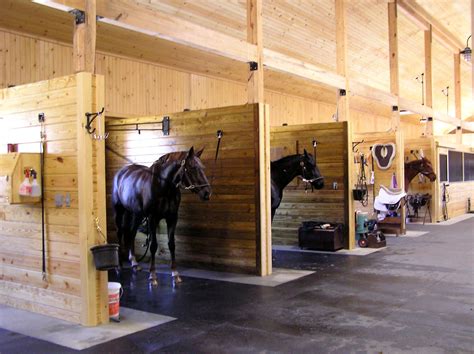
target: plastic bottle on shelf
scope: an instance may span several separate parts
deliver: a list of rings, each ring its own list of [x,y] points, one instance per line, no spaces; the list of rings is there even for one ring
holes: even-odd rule
[[[38,183],[37,180],[37,173],[36,171],[32,169],[31,172],[31,176],[33,177],[33,181],[31,185],[31,196],[34,197],[40,197],[41,195],[41,188]]]
[[[29,170],[25,170],[24,172],[25,178],[23,182],[21,184],[19,188],[19,195],[24,196],[31,196],[32,188],[32,186],[29,179],[30,175]]]

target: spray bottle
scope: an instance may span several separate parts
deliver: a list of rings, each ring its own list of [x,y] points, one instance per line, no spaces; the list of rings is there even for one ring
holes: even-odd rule
[[[19,195],[24,196],[31,196],[32,188],[32,186],[29,179],[30,175],[30,173],[28,169],[25,169],[24,174],[25,178],[23,182],[21,184],[19,188]]]
[[[32,170],[31,168],[30,173],[33,178],[33,181],[31,185],[31,196],[34,197],[40,197],[41,195],[41,188],[38,183],[37,180],[37,173],[33,168]]]

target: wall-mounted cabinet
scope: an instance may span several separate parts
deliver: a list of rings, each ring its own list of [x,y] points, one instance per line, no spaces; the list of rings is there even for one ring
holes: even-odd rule
[[[36,181],[34,185],[41,186],[41,174],[40,172],[41,162],[39,153],[11,153],[7,154],[0,154],[0,204],[28,204],[40,202],[40,196],[28,196],[19,194],[21,185],[25,180],[25,171],[29,171],[27,175],[30,183],[33,184],[34,179],[30,174],[31,169],[36,172]]]

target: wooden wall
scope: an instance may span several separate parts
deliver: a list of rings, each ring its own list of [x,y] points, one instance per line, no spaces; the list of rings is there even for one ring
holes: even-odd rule
[[[90,325],[108,321],[107,304],[107,295],[100,292],[106,286],[107,276],[93,270],[87,243],[96,244],[96,235],[85,232],[80,222],[82,212],[79,186],[83,183],[83,174],[79,171],[78,164],[80,159],[83,112],[94,110],[99,98],[95,94],[101,90],[100,81],[88,74],[78,74],[16,87],[0,90],[0,130],[4,133],[1,139],[2,150],[9,143],[19,143],[19,152],[39,152],[40,128],[38,121],[38,113],[45,113],[46,147],[44,177],[45,181],[47,280],[42,280],[41,205],[0,205],[0,240],[2,244],[0,251],[0,303],[79,323]],[[55,207],[55,195],[70,196],[70,207]],[[95,189],[95,209],[103,207],[99,198],[104,191],[98,185]],[[84,163],[91,170],[95,161],[89,160]],[[91,140],[87,135],[88,143],[92,146]]]
[[[318,143],[316,155],[317,164],[326,181],[323,189],[305,193],[304,184],[296,180],[289,185],[284,191],[282,202],[275,216],[272,226],[272,239],[274,244],[298,245],[298,228],[302,222],[311,220],[335,223],[341,223],[346,226],[345,235],[345,247],[349,248],[349,243],[347,230],[348,204],[346,195],[348,167],[347,160],[348,138],[347,122],[329,123],[298,125],[283,127],[271,127],[271,160],[273,161],[285,156],[297,153],[302,153],[304,149],[313,154],[312,141],[314,137]],[[337,191],[332,189],[332,183],[337,181],[338,187]]]
[[[379,144],[396,143],[396,155],[390,167],[386,170],[380,170],[374,160],[375,184],[373,185],[369,185],[369,204],[365,207],[358,201],[354,201],[354,209],[371,213],[373,210],[373,205],[374,193],[377,197],[381,184],[390,188],[393,173],[395,173],[399,188],[404,188],[404,164],[403,166],[404,155],[403,134],[400,132],[391,132],[389,133],[355,134],[353,138],[354,143],[355,142],[365,141],[356,147],[357,152],[352,155],[358,155],[362,152],[368,160],[369,167],[365,170],[368,183],[370,181],[372,166],[372,158],[370,148],[375,144]],[[355,174],[358,174],[360,170],[360,166],[358,163],[354,169]],[[355,176],[353,181],[357,181],[357,176]]]
[[[467,201],[469,197],[474,204],[474,181],[466,181],[464,182],[449,182],[449,186],[447,188],[449,196],[448,209],[448,217],[451,218],[467,213]],[[449,150],[468,152],[472,153],[472,148],[467,146],[441,143],[436,142],[438,159],[440,153],[447,154]],[[438,211],[437,213],[438,221],[443,221],[442,202],[442,184],[438,180],[436,184],[437,192],[439,193],[438,202]]]
[[[247,100],[247,85],[237,82],[219,79],[171,69],[152,63],[104,53],[98,53],[96,59],[96,73],[105,76],[105,97],[107,113],[111,116],[134,116],[157,115],[181,111],[186,108],[194,110],[245,104]],[[73,73],[72,62],[72,49],[70,45],[11,32],[0,29],[0,88],[54,78]],[[333,121],[332,116],[336,112],[335,99],[326,101],[285,94],[273,90],[265,89],[265,102],[271,106],[271,126],[281,126],[284,122],[290,125],[329,122]],[[390,121],[387,115],[380,113],[380,108],[358,105],[351,108],[354,120],[354,131],[378,131],[385,130]],[[419,125],[402,123],[402,128],[408,132],[417,130]]]
[[[438,176],[438,158],[436,151],[435,139],[431,137],[422,137],[420,138],[409,138],[404,139],[404,156],[405,162],[416,160],[416,158],[412,153],[413,150],[419,157],[421,149],[425,157],[432,163],[433,169]],[[439,181],[431,182],[426,177],[420,180],[420,179],[417,175],[409,185],[408,194],[424,193],[428,193],[432,196],[431,213],[433,222],[436,222],[436,215],[438,215],[438,203],[436,202],[439,198],[438,193],[438,189]]]
[[[214,178],[212,185],[213,193],[210,202],[203,202],[195,195],[188,191],[182,191],[182,201],[176,236],[176,254],[178,266],[187,265],[216,269],[252,273],[261,273],[260,234],[260,174],[263,169],[259,167],[260,152],[259,121],[258,105],[244,105],[224,108],[177,113],[170,115],[170,136],[163,136],[161,132],[144,132],[140,135],[136,132],[111,132],[107,142],[108,147],[135,162],[149,166],[161,156],[172,151],[187,151],[192,145],[197,149],[205,148],[202,158],[209,179]],[[113,219],[113,209],[110,202],[113,177],[118,170],[128,163],[115,153],[107,150],[106,156],[107,161],[108,218],[110,235],[116,230]],[[162,226],[159,238],[159,248],[165,251],[165,257],[157,256],[163,261],[169,258],[166,229]],[[151,120],[145,117],[136,119],[108,120],[108,127],[126,122],[142,122]],[[218,161],[213,163],[217,144],[216,134],[217,130],[223,130],[223,134]],[[152,121],[160,121],[162,117],[151,117]]]

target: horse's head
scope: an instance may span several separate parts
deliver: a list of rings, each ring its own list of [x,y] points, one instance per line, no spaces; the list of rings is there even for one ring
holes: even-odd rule
[[[198,194],[201,200],[209,200],[212,193],[211,187],[207,177],[204,171],[205,167],[200,159],[200,157],[204,149],[197,152],[194,151],[194,147],[191,148],[183,161],[183,166],[182,183],[185,187],[185,188],[190,190],[194,193]]]
[[[301,157],[300,166],[302,167],[302,171],[301,175],[304,180],[309,181],[314,188],[318,189],[322,189],[324,186],[324,178],[321,174],[317,165],[314,157],[305,150]]]
[[[433,182],[435,181],[437,177],[434,171],[431,163],[427,158],[423,157],[421,159],[417,160],[415,160],[413,164],[413,168],[419,173],[420,173],[429,178],[430,181]]]

